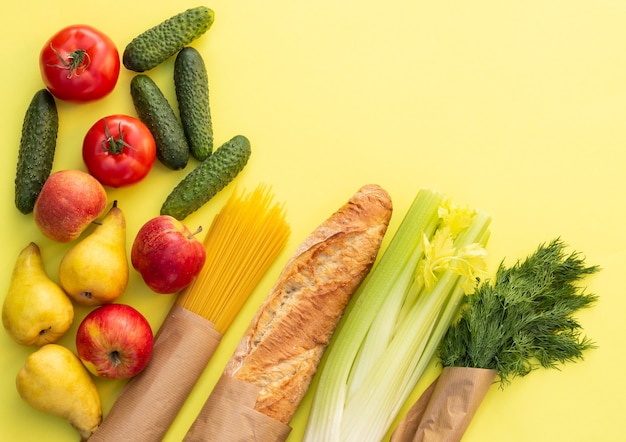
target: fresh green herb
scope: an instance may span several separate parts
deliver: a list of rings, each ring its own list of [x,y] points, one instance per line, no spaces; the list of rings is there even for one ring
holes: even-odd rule
[[[556,368],[558,364],[581,359],[584,351],[595,347],[595,343],[581,334],[581,325],[572,315],[580,309],[590,306],[598,299],[595,295],[586,293],[578,284],[581,279],[598,271],[598,266],[586,266],[582,257],[577,253],[565,254],[565,245],[559,238],[549,243],[540,245],[533,254],[509,268],[499,265],[493,285],[488,280],[481,283],[473,295],[466,296],[460,319],[450,327],[439,349],[443,366],[469,367],[495,369],[503,386],[515,377],[522,377],[539,367]]]

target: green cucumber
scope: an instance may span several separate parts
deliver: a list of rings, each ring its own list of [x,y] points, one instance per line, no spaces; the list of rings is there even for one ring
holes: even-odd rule
[[[237,135],[218,148],[214,153],[201,163],[187,175],[183,179],[172,191],[163,204],[160,211],[160,215],[169,215],[179,220],[183,220],[189,215],[197,210],[233,180],[245,166],[251,154],[250,142],[245,136]]]
[[[139,118],[149,129],[154,137],[156,144],[157,157],[162,164],[171,169],[176,170],[185,168],[188,162],[190,154],[183,127],[174,111],[160,89],[150,77],[144,74],[137,74],[131,81],[131,96]]]
[[[18,154],[18,159],[15,183],[15,205],[24,215],[33,212],[35,201],[51,172],[54,158],[59,124],[56,103],[50,92],[46,88],[37,92],[32,99],[24,118]]]
[[[152,69],[174,55],[184,47],[204,34],[212,26],[214,19],[214,11],[204,6],[199,6],[182,12],[145,31],[133,39],[126,47],[123,53],[122,60],[125,67],[130,70],[137,72],[142,72]]]
[[[204,61],[199,52],[192,47],[185,47],[177,55],[174,67],[174,82],[180,117],[185,133],[191,154],[196,160],[203,161],[213,152],[213,131],[210,111],[208,77]]]

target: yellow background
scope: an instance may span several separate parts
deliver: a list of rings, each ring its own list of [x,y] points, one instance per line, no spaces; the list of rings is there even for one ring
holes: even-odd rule
[[[202,52],[208,69],[215,136],[218,144],[239,133],[251,139],[253,154],[236,185],[250,190],[261,182],[271,185],[278,201],[284,202],[293,233],[287,246],[242,311],[167,436],[168,441],[180,440],[209,392],[241,334],[293,249],[311,230],[347,200],[362,185],[374,181],[389,190],[396,210],[390,229],[392,234],[419,188],[439,189],[460,203],[480,208],[493,216],[489,263],[492,273],[502,258],[509,263],[526,256],[540,243],[559,237],[604,270],[587,281],[589,291],[600,295],[600,303],[578,315],[586,332],[600,347],[587,353],[584,361],[553,370],[539,370],[501,390],[492,388],[467,432],[465,441],[618,441],[626,438],[623,422],[625,309],[623,276],[626,259],[624,167],[626,163],[626,1],[607,1],[370,1],[233,0],[204,3],[216,12],[215,25],[193,45]],[[23,114],[32,96],[42,85],[38,69],[38,51],[49,36],[66,25],[85,22],[109,34],[121,50],[139,32],[199,2],[27,0],[3,3],[0,25],[2,111],[1,212],[2,246],[0,288],[6,293],[15,257],[32,240],[40,245],[48,273],[55,279],[58,263],[68,245],[51,243],[38,232],[31,217],[20,214],[13,204],[13,182]],[[14,375],[33,348],[19,347],[3,331],[0,335],[0,427],[3,440],[36,441],[73,441],[78,435],[67,423],[31,409],[16,395]],[[80,106],[58,102],[60,126],[54,170],[83,167],[80,151],[83,134],[98,117],[117,112],[134,114],[128,88],[132,73],[123,70],[114,93],[100,101]],[[129,249],[138,227],[157,213],[164,198],[185,173],[169,171],[158,163],[146,180],[131,188],[109,191],[109,200],[117,199],[127,216]],[[129,288],[119,301],[134,305],[148,317],[155,331],[175,298],[151,293],[133,270]],[[207,225],[233,189],[233,184],[185,222],[190,226]],[[149,73],[174,104],[171,60]],[[97,380],[106,413],[123,383]],[[310,400],[309,394],[293,422],[292,441],[300,440]],[[87,309],[78,308],[76,325],[61,342],[73,349],[73,332]],[[434,364],[417,387],[413,399],[438,372]]]

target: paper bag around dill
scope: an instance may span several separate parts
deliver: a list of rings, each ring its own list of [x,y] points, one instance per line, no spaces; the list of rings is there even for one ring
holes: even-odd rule
[[[465,296],[458,320],[451,325],[440,345],[439,354],[444,369],[438,380],[426,391],[394,434],[393,442],[433,440],[454,441],[460,440],[490,386],[497,376],[500,386],[507,384],[512,378],[525,376],[539,368],[556,368],[561,364],[582,359],[584,352],[595,347],[594,342],[581,333],[582,326],[573,315],[576,311],[594,305],[598,296],[587,292],[580,279],[598,272],[599,266],[586,266],[584,257],[577,252],[565,253],[566,245],[559,237],[549,242],[540,244],[534,252],[509,267],[501,263],[493,280],[480,283],[473,294]]]
[[[265,187],[260,186],[248,196],[233,194],[215,218],[204,240],[207,256],[204,267],[191,285],[178,294],[176,300],[158,331],[151,360],[145,369],[126,384],[101,425],[91,438],[92,442],[103,441],[161,441],[220,343],[222,337],[261,278],[286,244],[290,230],[285,221],[283,208],[272,203],[272,196]]]
[[[244,441],[248,442],[285,441],[290,431],[289,422],[306,393],[332,335],[350,299],[373,265],[391,216],[391,200],[387,192],[377,185],[367,185],[362,187],[341,207],[321,224],[300,244],[286,264],[267,297],[257,311],[227,364],[218,384],[211,393],[183,441]]]
[[[391,442],[419,442],[435,440],[445,442],[460,441],[476,412],[494,381],[497,374],[496,370],[464,367],[444,367],[441,373],[422,394],[409,410],[392,435]]]

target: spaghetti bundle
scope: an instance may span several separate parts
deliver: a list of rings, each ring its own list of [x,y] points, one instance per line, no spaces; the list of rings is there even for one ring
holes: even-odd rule
[[[282,206],[272,205],[272,196],[260,186],[246,199],[230,198],[223,209],[215,218],[204,240],[207,256],[205,265],[197,277],[176,299],[177,304],[204,317],[213,323],[217,331],[224,334],[248,297],[240,294],[250,294],[285,244],[290,233],[285,221]]]
[[[205,265],[194,281],[177,296],[176,300],[156,334],[152,358],[146,369],[127,383],[100,427],[89,440],[96,441],[125,440],[162,440],[183,404],[214,353],[222,337],[264,274],[285,246],[290,233],[283,207],[273,202],[273,196],[265,186],[259,185],[254,191],[246,195],[234,192],[214,219],[203,241],[207,252]]]

